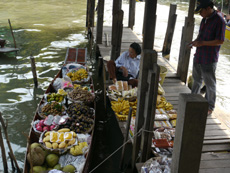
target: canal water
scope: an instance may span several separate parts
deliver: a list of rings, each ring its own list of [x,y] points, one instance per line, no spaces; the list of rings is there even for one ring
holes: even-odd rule
[[[15,57],[15,53],[4,54],[0,54],[0,110],[5,120],[8,120],[8,132],[12,147],[20,167],[23,168],[26,149],[26,142],[32,119],[38,104],[45,90],[63,63],[67,47],[86,47],[88,42],[85,36],[86,0],[67,0],[69,1],[57,0],[48,1],[42,0],[30,0],[32,1],[20,0],[15,1],[5,0],[0,2],[0,38],[7,39],[7,46],[14,46],[8,23],[9,18],[13,28],[17,46],[21,49]],[[167,25],[169,6],[171,2],[177,3],[177,22],[171,49],[170,61],[177,63],[182,28],[188,8],[188,1],[164,1],[162,0],[158,2],[157,11],[157,22],[155,38],[155,46],[158,50],[162,48]],[[228,79],[230,75],[228,68],[230,64],[230,57],[229,42],[225,42],[221,49],[217,72],[217,104],[229,111],[230,95],[228,89],[230,82]],[[101,149],[95,152],[94,159],[101,161],[109,155],[101,153],[101,151],[112,152],[114,146],[119,145],[119,142],[114,142],[112,137],[106,141],[97,141],[97,145],[101,145]],[[144,8],[144,3],[137,1],[136,8],[136,24],[133,30],[141,37]],[[104,25],[112,25],[112,0],[105,0],[105,6]],[[33,81],[30,63],[30,56],[34,56],[36,63],[39,87],[34,89]],[[122,7],[124,11],[124,26],[128,25],[128,0],[123,0]],[[91,71],[96,75],[97,73],[97,68],[94,57],[88,60]],[[194,39],[197,35],[201,18],[199,15],[195,15],[196,21],[194,35]],[[108,126],[113,126],[113,121],[108,120],[98,125],[98,128],[108,128]],[[109,169],[118,166],[111,159],[107,164]],[[116,136],[116,134],[108,134],[109,129],[105,133],[104,131],[98,134],[102,136]],[[0,172],[3,171],[1,156],[0,158]],[[113,145],[113,147],[104,146],[104,144]],[[189,73],[191,73],[192,64],[190,62],[190,69]],[[191,58],[193,53],[196,49],[192,49]],[[96,88],[103,87],[96,84]],[[11,162],[8,162],[9,167]],[[92,168],[97,165],[96,163]]]

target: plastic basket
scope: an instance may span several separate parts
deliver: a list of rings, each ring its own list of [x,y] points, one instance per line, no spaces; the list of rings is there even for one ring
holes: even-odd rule
[[[160,78],[159,82],[161,85],[162,86],[165,78],[168,71],[166,67],[162,66],[160,66]]]

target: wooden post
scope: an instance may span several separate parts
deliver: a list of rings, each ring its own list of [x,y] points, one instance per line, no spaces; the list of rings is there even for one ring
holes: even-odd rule
[[[157,0],[146,0],[145,3],[144,21],[143,26],[143,42],[142,49],[153,49],[155,33],[156,19],[156,12]]]
[[[138,87],[137,100],[138,98],[136,115],[135,126],[135,130],[134,135],[138,133],[139,131],[143,126],[144,122],[144,118],[143,113],[145,109],[145,104],[146,92],[148,89],[148,82],[147,82],[149,70],[153,70],[154,68],[154,63],[157,63],[157,52],[153,50],[150,49],[146,50],[146,49],[142,51],[142,56],[140,64],[140,70],[138,82]],[[135,136],[133,140],[134,140],[133,144],[132,161],[132,168],[134,171],[136,161],[140,150],[141,138],[141,136]]]
[[[228,14],[230,14],[230,0],[228,0]]]
[[[132,116],[132,107],[129,108],[128,119],[126,125],[126,130],[125,137],[123,143],[126,143],[128,139],[129,135],[130,124]],[[126,149],[126,144],[125,144],[122,149],[122,152],[120,164],[120,169],[122,172],[124,165],[124,157]]]
[[[97,26],[96,41],[97,44],[102,44],[103,28],[103,24],[104,8],[104,0],[99,0],[98,3],[98,13]]]
[[[95,0],[87,0],[87,8],[86,23],[86,27],[94,27],[94,14],[95,4]]]
[[[189,10],[188,17],[185,18],[185,26],[183,27],[181,41],[179,58],[178,63],[177,71],[177,75],[180,77],[181,81],[186,83],[189,63],[191,49],[188,47],[188,43],[189,43],[192,41],[194,28],[194,16],[195,0],[190,0],[189,6]]]
[[[166,34],[164,41],[162,53],[163,56],[169,55],[170,53],[172,41],[173,36],[176,22],[177,16],[176,11],[177,5],[175,4],[170,4],[170,8],[168,20],[168,24]]]
[[[12,172],[15,172],[16,169],[15,168],[13,160],[13,157],[9,151],[8,154],[8,155],[10,159],[12,168]]]
[[[111,14],[115,15],[115,14],[119,13],[120,9],[121,11],[122,1],[120,0],[113,0],[113,13]],[[113,17],[113,21],[114,21],[114,16]],[[112,23],[113,23],[114,22],[112,22]]]
[[[2,156],[3,165],[4,169],[4,173],[8,173],[8,168],[6,156],[4,144],[2,135],[1,126],[0,128],[0,144]]]
[[[37,78],[36,67],[34,57],[31,56],[30,58],[31,60],[31,68],[32,70],[34,83],[36,88],[37,88],[38,84]]]
[[[14,161],[15,165],[17,169],[17,172],[20,173],[21,173],[21,171],[19,167],[16,159],[13,153],[13,151],[8,137],[7,128],[7,121],[5,125],[5,123],[2,117],[1,111],[0,114],[0,121],[2,125],[4,132],[7,144],[12,157]]]
[[[121,40],[123,28],[123,16],[124,14],[122,10],[121,11],[121,7],[122,3],[121,0],[113,0],[113,13],[112,26],[112,30],[111,47],[111,60],[115,60],[120,56],[120,52]]]
[[[144,162],[150,158],[151,151],[151,147],[153,134],[149,132],[153,132],[154,123],[156,106],[157,94],[159,78],[160,67],[155,63],[154,64],[154,70],[149,70],[148,77],[148,83],[149,85],[148,90],[146,94],[145,106],[144,115],[144,125],[142,133],[141,146],[141,162]]]
[[[86,27],[88,27],[89,21],[89,12],[90,8],[89,10],[90,4],[90,0],[87,0],[87,6],[86,19]]]
[[[10,28],[13,39],[15,48],[17,48],[15,38],[13,32],[13,31],[10,20],[9,18],[8,21]]]
[[[205,98],[198,94],[179,94],[179,104],[176,131],[174,143],[173,153],[172,160],[172,165],[171,169],[172,173],[198,173],[199,171],[201,155],[202,149],[207,117],[208,107],[208,103]]]
[[[113,15],[113,19],[112,34],[112,39],[111,44],[112,42],[111,55],[111,60],[116,60],[120,55],[121,47],[121,43],[123,28],[123,17],[124,13],[123,10],[119,10],[119,12],[118,13]]]
[[[133,31],[133,27],[135,24],[135,12],[136,0],[129,0],[129,12],[128,27],[131,28]]]

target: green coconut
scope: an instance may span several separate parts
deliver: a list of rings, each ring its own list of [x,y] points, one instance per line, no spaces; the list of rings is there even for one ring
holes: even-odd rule
[[[32,162],[33,166],[39,166],[43,165],[43,164],[45,160],[45,154],[44,150],[40,147],[34,147],[36,148],[32,148],[30,152],[31,152],[31,154],[29,153],[27,154],[27,158],[29,162]]]
[[[61,170],[62,168],[60,164],[58,164],[54,166],[53,169]]]
[[[58,164],[59,158],[56,154],[49,154],[50,155],[47,155],[45,160],[46,160],[47,165],[48,163],[48,167],[52,167],[52,168],[56,165]]]
[[[70,173],[74,173],[76,169],[73,165],[66,165],[63,169],[62,171]]]
[[[33,173],[40,173],[44,171],[46,171],[46,169],[44,167],[40,166],[34,166],[33,169]],[[31,168],[30,173],[32,173],[32,169]]]
[[[38,147],[42,147],[41,146],[40,144],[35,142],[36,143],[32,143],[30,146],[31,149]]]

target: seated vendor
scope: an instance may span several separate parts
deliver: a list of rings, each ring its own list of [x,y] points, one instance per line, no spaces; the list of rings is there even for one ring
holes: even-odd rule
[[[137,76],[138,78],[140,62],[141,54],[141,48],[139,44],[134,42],[134,43],[131,44],[128,51],[126,51],[119,56],[115,62],[112,60],[110,60],[107,64],[109,75],[111,80],[112,79],[114,84],[117,80],[128,81],[128,84],[133,86],[131,87],[137,87],[138,83]]]

